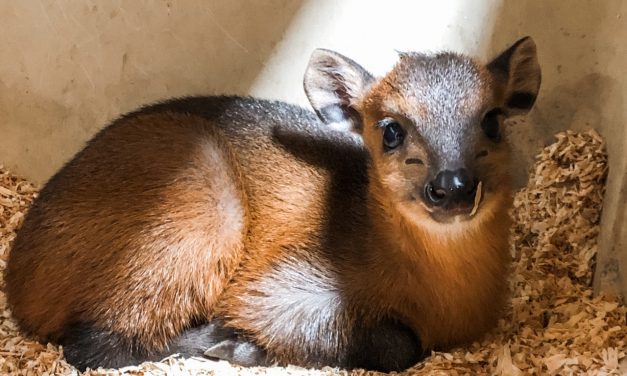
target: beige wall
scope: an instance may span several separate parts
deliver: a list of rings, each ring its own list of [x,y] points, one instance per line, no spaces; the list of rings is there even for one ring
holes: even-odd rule
[[[121,1],[61,2],[43,1],[1,2],[0,67],[0,162],[39,183],[44,181],[110,119],[143,103],[175,95],[225,93],[253,94],[307,105],[300,82],[311,50],[317,47],[333,48],[353,58],[378,75],[390,67],[396,57],[394,50],[428,50],[453,49],[487,58],[522,35],[532,35],[537,42],[545,79],[538,104],[527,119],[513,122],[510,128],[518,153],[518,182],[524,182],[525,168],[540,146],[557,130],[596,128],[609,139],[611,171],[606,200],[597,287],[627,289],[627,277],[619,278],[627,268],[627,202],[626,111],[627,77],[627,3],[620,0],[591,1],[535,0],[522,1],[480,0],[475,1],[455,0],[426,2],[393,0],[381,1],[349,0],[254,0]]]
[[[548,1],[534,0],[507,3],[495,18],[495,32],[489,44],[495,46],[502,45],[518,35],[525,34],[533,35],[539,47],[540,59],[543,70],[543,85],[536,109],[530,114],[527,124],[516,124],[511,130],[517,137],[522,161],[529,161],[537,146],[548,141],[555,132],[568,128],[578,130],[595,128],[606,138],[609,155],[610,170],[605,198],[595,284],[595,291],[620,292],[627,298],[627,65],[627,2],[616,0],[593,1],[589,0],[566,1],[554,0]]]
[[[300,5],[299,1],[80,1],[1,1],[0,4],[0,119],[0,162],[35,181],[42,182],[82,146],[84,142],[113,117],[147,102],[176,95],[228,92],[246,93]]]

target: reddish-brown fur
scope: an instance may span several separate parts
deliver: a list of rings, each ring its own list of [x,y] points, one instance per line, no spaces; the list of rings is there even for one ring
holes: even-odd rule
[[[227,161],[228,170],[203,155],[196,129],[203,120],[192,116],[168,114],[145,115],[125,123],[123,136],[116,132],[107,132],[92,153],[81,155],[76,162],[81,166],[79,173],[67,173],[59,184],[72,195],[56,194],[50,203],[40,199],[29,216],[49,216],[50,223],[26,222],[16,243],[7,273],[8,289],[14,316],[25,321],[29,330],[45,338],[54,336],[70,321],[85,317],[110,323],[112,329],[129,334],[156,349],[164,348],[170,337],[180,332],[193,317],[209,317],[217,298],[241,260],[244,239],[241,233],[246,226],[247,216],[242,216],[241,232],[219,234],[220,218],[212,217],[210,208],[221,204],[215,192],[217,184],[231,185],[238,198],[244,200],[239,174],[234,163]],[[206,138],[222,151],[221,157],[228,161],[232,158],[228,146],[223,143],[218,133],[209,131]],[[67,233],[54,227],[87,228],[97,233]],[[26,253],[20,249],[26,245],[31,249],[45,247],[49,252]],[[173,122],[185,124],[174,134],[168,129]],[[164,136],[171,140],[169,144],[155,143],[150,137],[160,138]],[[216,185],[210,181],[219,169],[223,170]],[[70,256],[64,253],[69,242],[75,250]],[[140,130],[148,124],[152,128],[150,136]],[[105,164],[99,157],[104,154],[111,156]],[[209,229],[216,236],[199,235]],[[106,150],[109,145],[123,146],[115,150]],[[216,249],[208,254],[205,249]],[[101,179],[92,179],[96,173]]]
[[[429,132],[438,137],[438,124],[421,131],[407,128],[407,146],[395,153],[381,153],[381,131],[373,125],[386,116],[404,120],[402,124],[426,124],[440,119],[432,99],[408,94],[423,83],[414,70],[424,57],[403,57],[395,69],[381,80],[369,82],[367,74],[349,76],[342,82],[364,79],[365,84],[342,92],[352,94],[350,108],[359,114],[360,124],[354,123],[365,143],[350,135],[324,130],[309,112],[279,103],[234,98],[204,99],[211,107],[205,110],[179,103],[159,105],[122,118],[102,132],[44,187],[19,233],[9,259],[6,277],[8,297],[15,317],[24,329],[43,339],[63,342],[73,323],[87,323],[106,333],[118,335],[145,355],[166,353],[174,340],[192,326],[218,318],[269,353],[273,360],[312,366],[331,363],[343,366],[367,366],[351,358],[362,344],[353,344],[387,317],[404,324],[418,336],[424,348],[443,347],[472,341],[494,325],[506,301],[509,260],[508,239],[511,192],[507,170],[508,142],[494,144],[473,132],[466,148],[472,156],[485,149],[491,156],[467,162],[476,167],[486,188],[477,216],[458,222],[433,220],[430,208],[414,196],[437,166]],[[474,119],[477,113],[512,102],[511,79],[491,68],[455,55],[442,55],[443,63],[457,64],[477,80],[464,88],[451,87],[457,118]],[[324,120],[324,108],[309,91],[314,106]],[[407,158],[421,158],[422,165],[404,163]],[[315,89],[321,79],[315,76],[307,81]],[[121,365],[112,360],[103,359],[104,365]],[[320,59],[340,59],[345,58],[331,54]],[[517,64],[515,52],[507,63]],[[92,365],[93,359],[79,364]]]

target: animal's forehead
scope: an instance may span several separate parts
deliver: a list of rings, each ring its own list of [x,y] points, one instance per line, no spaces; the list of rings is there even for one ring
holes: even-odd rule
[[[404,112],[408,115],[424,115],[445,112],[464,113],[471,113],[480,109],[484,102],[489,83],[485,70],[481,66],[471,59],[462,55],[446,53],[431,56],[415,53],[406,53],[401,56],[400,60],[395,66],[378,84],[374,89],[375,95],[380,101],[379,105],[388,110]]]

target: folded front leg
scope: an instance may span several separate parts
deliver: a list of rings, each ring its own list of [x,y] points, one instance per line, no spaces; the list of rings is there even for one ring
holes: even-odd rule
[[[266,267],[253,270],[242,270],[241,274],[229,288],[219,308],[220,315],[226,318],[227,324],[248,334],[260,347],[265,349],[270,360],[283,364],[290,364],[307,367],[318,367],[363,368],[387,372],[403,370],[417,363],[424,355],[418,338],[410,329],[390,317],[382,317],[369,312],[344,289],[332,265],[311,257],[299,259],[293,250],[289,256],[273,262]],[[225,344],[226,348],[237,348],[243,344]]]

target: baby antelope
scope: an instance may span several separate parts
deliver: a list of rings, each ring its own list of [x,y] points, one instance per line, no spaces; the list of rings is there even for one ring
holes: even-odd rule
[[[173,99],[126,114],[102,130],[42,188],[15,239],[5,274],[7,296],[15,319],[24,331],[42,340],[62,344],[66,359],[80,369],[125,366],[174,354],[220,358],[244,365],[293,364],[308,367],[331,366],[389,371],[410,368],[430,349],[441,349],[475,340],[494,325],[506,304],[509,257],[508,236],[512,190],[508,173],[511,149],[503,132],[503,120],[531,109],[540,88],[541,75],[533,39],[523,38],[486,65],[456,53],[403,53],[390,73],[377,79],[349,58],[327,50],[314,50],[304,78],[304,87],[315,113],[287,103],[242,97],[192,97]]]

